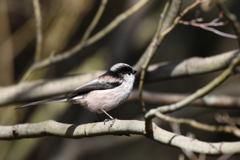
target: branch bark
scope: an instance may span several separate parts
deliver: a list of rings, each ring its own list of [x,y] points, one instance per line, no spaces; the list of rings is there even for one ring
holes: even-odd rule
[[[149,83],[150,82],[155,82],[163,80],[173,79],[177,78],[193,76],[194,75],[198,75],[206,73],[209,73],[227,68],[228,66],[235,57],[240,53],[239,50],[233,50],[231,51],[230,51],[213,56],[203,58],[201,57],[192,57],[188,59],[172,62],[165,62],[149,66],[146,74],[146,78],[145,81]]]
[[[131,134],[138,135],[143,135],[159,143],[171,145],[176,147],[185,149],[190,150],[197,153],[203,153],[212,155],[234,153],[240,153],[240,142],[231,142],[209,143],[205,142],[169,132],[160,128],[155,124],[153,123],[153,137],[148,137],[145,132],[145,124],[143,121],[131,120],[114,120],[114,122],[110,121],[105,124],[102,122],[85,124],[81,125],[71,124],[65,124],[61,123],[51,120],[39,123],[27,124],[22,124],[11,126],[0,126],[0,140],[9,140],[27,138],[32,138],[48,136],[53,136],[67,138],[73,138],[77,139],[89,137],[94,137],[104,135],[127,135]]]

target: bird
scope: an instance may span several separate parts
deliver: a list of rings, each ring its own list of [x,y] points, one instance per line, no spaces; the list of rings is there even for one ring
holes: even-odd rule
[[[112,120],[114,119],[111,115],[106,112],[109,111],[126,101],[130,94],[132,90],[135,79],[135,75],[137,71],[135,70],[129,65],[125,63],[117,63],[111,67],[105,73],[93,80],[77,88],[71,92],[63,96],[42,100],[26,104],[21,106],[14,109],[20,109],[31,106],[48,103],[66,101],[70,101],[75,104],[79,104],[88,110],[95,113],[99,114],[104,113]]]

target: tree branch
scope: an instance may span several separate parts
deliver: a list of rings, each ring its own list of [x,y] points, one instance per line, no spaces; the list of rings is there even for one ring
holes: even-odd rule
[[[104,135],[122,135],[129,134],[142,135],[146,136],[145,131],[145,124],[143,121],[129,120],[131,121],[121,120],[114,120],[112,127],[111,125],[112,121],[110,121],[105,124],[102,122],[85,124],[81,125],[71,124],[65,124],[50,120],[43,122],[39,123],[27,124],[22,124],[11,126],[0,126],[0,140],[9,140],[27,138],[32,138],[48,136],[53,136],[67,138],[73,138],[77,139],[89,137],[94,137]],[[159,143],[166,144],[180,148],[186,149],[198,153],[203,153],[212,155],[221,154],[236,153],[240,153],[240,142],[229,142],[213,143],[209,143],[201,141],[180,135],[175,134],[162,129],[153,123],[153,137],[147,137]]]
[[[166,62],[155,64],[149,66],[146,75],[146,82],[155,82],[163,80],[173,79],[182,77],[186,77],[217,71],[227,68],[231,62],[235,57],[239,55],[239,50],[232,50],[234,51],[230,51],[213,56],[203,58],[199,57],[192,57],[188,59],[172,62]]]

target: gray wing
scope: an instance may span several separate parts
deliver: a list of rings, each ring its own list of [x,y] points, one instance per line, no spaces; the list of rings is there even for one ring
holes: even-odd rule
[[[75,90],[70,93],[64,96],[68,97],[66,98],[69,100],[77,96],[89,93],[90,92],[96,90],[102,90],[111,89],[116,87],[122,84],[120,82],[116,82],[102,83],[98,80],[94,80],[80,87],[75,89]]]

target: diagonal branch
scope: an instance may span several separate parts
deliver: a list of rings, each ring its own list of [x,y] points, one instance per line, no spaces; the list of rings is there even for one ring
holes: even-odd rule
[[[98,10],[93,20],[87,29],[82,38],[80,42],[81,43],[82,43],[88,39],[94,29],[98,23],[104,11],[107,4],[108,0],[102,0]]]
[[[36,34],[37,40],[36,45],[36,49],[35,53],[34,62],[38,62],[40,59],[40,55],[42,51],[42,38],[43,40],[42,31],[42,21],[41,10],[39,0],[33,0],[33,4],[35,16],[36,26]]]
[[[181,5],[182,0],[172,0],[170,6],[170,1],[167,2],[162,13],[160,17],[158,28],[151,42],[135,66],[136,70],[140,70],[140,65],[141,67],[140,79],[139,86],[139,96],[140,104],[142,108],[142,112],[145,113],[146,111],[144,102],[142,98],[142,91],[145,78],[146,71],[151,61],[156,54],[158,49],[160,48],[162,43],[166,37],[167,34],[162,34],[162,30],[163,32],[166,26],[167,27],[171,25],[174,19],[174,14],[175,16],[177,15]],[[165,26],[163,26],[163,23],[165,23]],[[167,23],[164,22],[169,22]]]

